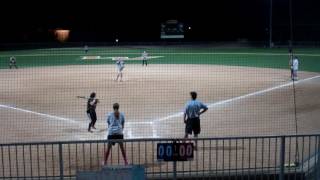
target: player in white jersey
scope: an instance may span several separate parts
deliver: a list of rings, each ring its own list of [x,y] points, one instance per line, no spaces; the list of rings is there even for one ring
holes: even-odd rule
[[[123,62],[122,58],[118,58],[116,62],[116,64],[118,72],[117,76],[115,80],[116,81],[121,80],[119,81],[122,81],[123,73],[122,72],[124,68],[124,60]],[[120,76],[120,79],[119,78]]]
[[[16,64],[16,59],[13,55],[11,58],[10,56],[9,65],[10,70],[12,67],[15,67],[17,70],[18,68]]]
[[[85,44],[84,49],[85,54],[87,54],[89,49],[87,45],[86,46]]]
[[[290,66],[291,64],[291,78],[293,81],[297,81],[298,79],[298,74],[297,74],[299,67],[299,61],[296,55],[292,60]]]
[[[148,54],[145,50],[142,54],[142,64],[144,67],[144,63],[147,67],[147,62]]]

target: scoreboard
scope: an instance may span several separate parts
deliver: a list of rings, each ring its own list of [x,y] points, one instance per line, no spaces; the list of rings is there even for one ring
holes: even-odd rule
[[[157,146],[157,158],[158,160],[169,161],[185,161],[192,160],[194,155],[194,147],[193,143],[178,143],[175,142],[171,143],[158,143]]]
[[[169,20],[161,24],[161,39],[183,39],[184,37],[184,24],[176,20]]]

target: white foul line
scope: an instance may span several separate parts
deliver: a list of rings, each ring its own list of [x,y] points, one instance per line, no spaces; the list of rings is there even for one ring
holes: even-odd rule
[[[83,122],[76,121],[72,119],[61,117],[53,115],[42,113],[37,112],[25,109],[19,108],[12,106],[0,104],[0,108],[10,109],[19,111],[27,113],[34,114],[40,116],[41,116],[52,119],[63,121],[71,123],[75,123],[78,125],[82,123]],[[153,138],[157,138],[158,136],[156,135],[155,128],[153,125],[153,122],[127,122],[129,123],[125,123],[129,126],[135,124],[140,125],[144,124],[151,125],[152,127]],[[133,136],[132,132],[132,128],[126,128],[128,133],[129,138],[138,138],[140,137]],[[84,138],[80,138],[79,136],[73,136],[76,138],[80,140],[85,140]],[[85,124],[84,122],[83,125]],[[141,136],[140,138],[142,138]]]
[[[37,115],[42,116],[49,118],[55,119],[58,120],[65,121],[69,122],[76,123],[76,121],[71,119],[60,117],[52,115],[36,112],[29,110],[24,109],[11,106],[5,105],[0,104],[0,108],[12,109],[15,110],[24,112]]]
[[[288,82],[288,83],[280,85],[262,90],[251,93],[244,95],[240,96],[225,100],[219,101],[214,103],[208,104],[209,109],[210,108],[221,105],[229,103],[236,101],[253,96],[259,95],[262,94],[275,90],[292,85],[293,84],[292,82]],[[168,120],[174,118],[181,117],[183,114],[183,112],[179,112],[174,114],[161,118],[150,121],[154,123]],[[300,82],[308,81],[313,79],[320,78],[320,75],[319,75],[317,76],[316,76],[300,80],[295,82],[295,84],[302,83]]]

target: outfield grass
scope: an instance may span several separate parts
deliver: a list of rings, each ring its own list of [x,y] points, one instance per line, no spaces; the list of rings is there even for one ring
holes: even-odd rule
[[[88,55],[98,55],[102,57],[107,57],[122,56],[135,57],[140,56],[142,51],[145,50],[152,56],[164,56],[161,58],[149,60],[149,64],[208,64],[223,65],[242,66],[288,69],[288,57],[286,48],[277,48],[273,49],[261,48],[222,48],[200,47],[169,47],[150,47],[146,48],[132,47],[120,47],[90,48]],[[91,60],[81,60],[81,56],[85,56],[82,48],[60,48],[58,49],[38,49],[32,50],[4,51],[0,52],[0,69],[8,68],[8,61],[10,56],[14,55],[17,59],[17,65],[21,68],[28,67],[51,66],[74,65],[107,64],[115,63],[109,59]],[[300,69],[305,71],[320,72],[320,49],[312,48],[305,48],[301,49],[295,49],[294,52],[299,55],[300,63]],[[142,63],[139,61],[128,61],[127,64]]]

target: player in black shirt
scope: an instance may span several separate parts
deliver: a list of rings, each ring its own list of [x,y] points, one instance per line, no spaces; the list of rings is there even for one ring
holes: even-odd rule
[[[87,114],[90,120],[90,121],[88,129],[89,132],[93,132],[91,130],[91,128],[96,129],[94,126],[96,122],[97,118],[96,111],[95,111],[97,104],[100,101],[94,97],[96,97],[96,93],[94,92],[92,92],[89,97],[87,103]]]

